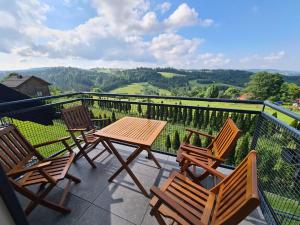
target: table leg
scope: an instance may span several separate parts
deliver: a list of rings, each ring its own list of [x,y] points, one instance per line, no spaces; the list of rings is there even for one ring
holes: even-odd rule
[[[121,170],[125,169],[131,177],[135,183],[146,197],[149,197],[149,195],[142,185],[141,184],[137,178],[131,170],[123,159],[122,157],[116,149],[112,144],[110,141],[111,140],[106,140],[106,142],[111,151],[112,151],[120,162],[122,166],[120,167],[122,168]],[[136,156],[137,154],[136,153],[142,151],[142,149],[138,151],[137,150],[134,152]],[[131,159],[132,157],[131,161],[137,156],[133,157],[132,155]],[[111,183],[111,181],[112,176],[109,180]],[[138,149],[140,149],[139,147]]]
[[[161,168],[161,167],[159,163],[153,154],[151,150],[151,148],[146,148],[146,150],[148,153],[148,158],[152,159],[155,163],[160,170]]]
[[[129,165],[140,153],[143,149],[140,147],[138,147],[127,159],[125,162],[126,165]],[[120,172],[124,169],[125,169],[124,165],[123,165],[109,178],[109,182],[110,182],[119,175]]]

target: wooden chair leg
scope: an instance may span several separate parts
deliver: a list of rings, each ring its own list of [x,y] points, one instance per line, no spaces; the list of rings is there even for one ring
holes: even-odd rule
[[[80,148],[78,145],[79,151],[78,155],[79,154],[80,154],[84,157],[86,158],[86,159],[93,168],[96,168],[96,165],[94,163],[85,151],[85,148],[80,146]]]
[[[167,225],[165,221],[162,217],[158,211],[152,209],[151,212],[152,210],[154,211],[150,214],[154,216],[160,225]]]
[[[73,181],[77,184],[81,182],[81,179],[77,178],[77,177],[72,175],[68,173],[67,175],[66,173],[66,178],[67,178]]]
[[[25,210],[25,214],[28,215],[29,215],[36,206],[41,203],[46,196],[55,186],[55,184],[51,184],[46,188],[45,189],[45,185],[41,185],[38,191],[34,197],[34,195],[26,197],[30,197],[31,201],[28,205]]]

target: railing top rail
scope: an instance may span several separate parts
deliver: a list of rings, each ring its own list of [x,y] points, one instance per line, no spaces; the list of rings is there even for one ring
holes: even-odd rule
[[[300,131],[293,127],[280,120],[279,119],[264,112],[261,113],[262,117],[263,117],[269,120],[273,121],[278,124],[279,124],[283,127],[290,131],[296,136],[294,137],[300,138]]]
[[[260,100],[234,100],[230,99],[210,98],[195,97],[177,96],[168,96],[148,95],[128,94],[117,94],[107,93],[87,92],[82,92],[82,94],[90,94],[98,96],[109,97],[128,97],[143,98],[162,99],[168,99],[185,100],[200,101],[211,102],[215,102],[234,103],[255,104],[259,104],[263,105],[264,102]]]
[[[75,92],[77,93],[71,93],[59,95],[53,96],[47,96],[43,97],[31,98],[21,100],[5,102],[0,102],[0,108],[3,107],[11,105],[13,105],[25,103],[29,103],[41,101],[46,100],[55,99],[65,97],[69,97],[74,96],[80,94],[80,93]]]
[[[282,107],[272,103],[269,101],[264,101],[264,105],[276,110],[277,111],[278,111],[284,114],[289,116],[290,117],[300,121],[300,114],[298,114],[292,111],[286,109]]]

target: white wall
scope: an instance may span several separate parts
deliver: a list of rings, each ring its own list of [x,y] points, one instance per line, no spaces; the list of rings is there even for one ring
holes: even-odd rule
[[[6,207],[6,206],[1,196],[0,198],[0,224],[3,225],[15,225],[15,224],[7,208]]]

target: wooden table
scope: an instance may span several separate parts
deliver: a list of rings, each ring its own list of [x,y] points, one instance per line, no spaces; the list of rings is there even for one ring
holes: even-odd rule
[[[165,126],[167,122],[163,121],[153,120],[140,118],[130,117],[123,117],[123,118],[104,128],[100,130],[95,132],[94,136],[95,135],[103,139],[103,140],[114,154],[120,162],[122,166],[109,178],[109,182],[113,181],[124,168],[145,196],[149,197],[148,193],[141,184],[128,165],[145,149],[148,153],[149,157],[154,161],[158,168],[161,168],[160,164],[154,156],[151,151],[151,146],[162,130]],[[112,141],[119,141],[123,143],[131,144],[137,147],[129,156],[125,161],[119,153],[117,149],[113,146]]]

